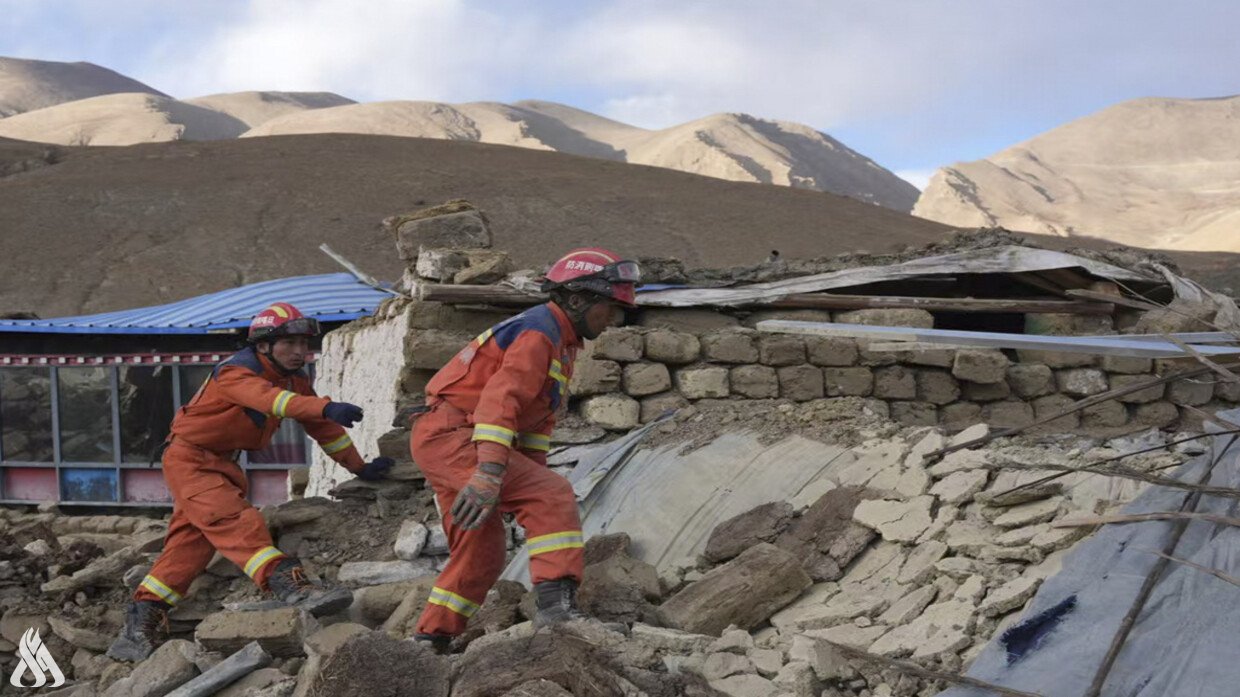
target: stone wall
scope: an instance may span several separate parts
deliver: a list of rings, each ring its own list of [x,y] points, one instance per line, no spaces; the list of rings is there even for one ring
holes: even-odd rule
[[[905,425],[940,425],[956,431],[981,422],[997,428],[1024,426],[1065,408],[1077,400],[1148,379],[1197,367],[1191,360],[1159,360],[1039,351],[983,349],[925,349],[905,351],[871,351],[866,341],[847,338],[760,333],[748,326],[779,313],[767,313],[733,324],[703,328],[700,311],[686,311],[684,323],[674,321],[674,311],[663,310],[658,325],[609,330],[593,346],[588,358],[581,359],[571,388],[584,418],[608,429],[628,428],[650,420],[667,408],[703,399],[786,399],[799,402],[826,397],[857,396],[886,401],[893,419]],[[1193,410],[1229,407],[1240,399],[1240,388],[1207,375],[1146,389],[1052,422],[1048,429],[1117,433],[1144,427],[1200,429],[1200,416]],[[876,317],[862,311],[847,313],[852,323]],[[910,322],[915,315],[895,316],[888,313],[880,319]]]
[[[608,330],[580,355],[570,387],[572,413],[591,425],[610,431],[624,431],[651,420],[667,410],[707,399],[784,399],[801,402],[827,397],[860,396],[887,402],[892,419],[906,425],[940,425],[954,432],[980,422],[999,428],[1026,425],[1077,400],[1138,381],[1197,366],[1189,360],[1170,361],[1031,351],[926,349],[894,352],[869,350],[867,341],[832,337],[767,334],[752,328],[765,318],[931,327],[935,318],[922,310],[867,310],[832,313],[814,310],[731,312],[694,308],[643,310],[636,326]],[[367,416],[352,434],[364,457],[386,454],[410,467],[405,407],[421,402],[423,390],[433,373],[479,333],[517,311],[475,309],[396,298],[383,304],[376,315],[328,334],[319,365],[319,392],[364,406]],[[1228,407],[1240,401],[1240,387],[1205,376],[1144,390],[1052,422],[1047,429],[1111,435],[1149,427],[1199,430],[1201,417],[1193,410]],[[1066,333],[1101,333],[1111,329],[1104,321],[1046,315],[1029,317],[1029,327]],[[343,470],[317,452],[307,495],[320,495],[346,477]]]

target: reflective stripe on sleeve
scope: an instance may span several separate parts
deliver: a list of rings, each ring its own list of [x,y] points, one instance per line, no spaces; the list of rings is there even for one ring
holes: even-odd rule
[[[177,604],[182,598],[182,596],[154,576],[146,575],[140,584],[141,587],[160,597],[165,602],[171,605]]]
[[[325,453],[329,455],[335,454],[353,445],[350,437],[346,434],[332,441],[321,446]]]
[[[562,384],[566,384],[568,382],[568,378],[564,375],[562,362],[557,359],[553,359],[548,374],[551,378]]]
[[[274,547],[268,546],[261,549],[253,555],[243,568],[245,574],[253,579],[256,573],[263,568],[265,564],[277,558],[285,556],[280,550]]]
[[[516,435],[514,431],[497,425],[480,423],[475,425],[472,438],[473,441],[488,441],[498,443],[510,448]]]
[[[271,411],[272,415],[283,418],[286,414],[286,408],[293,397],[298,395],[293,392],[284,390],[274,399]]]
[[[581,530],[573,530],[543,535],[531,538],[527,542],[527,552],[531,556],[567,549],[584,548],[584,537]]]
[[[518,442],[521,448],[546,452],[550,450],[551,444],[551,436],[539,433],[520,433]]]
[[[450,591],[437,587],[433,587],[428,598],[428,603],[444,607],[467,618],[471,617],[480,608],[478,604]]]

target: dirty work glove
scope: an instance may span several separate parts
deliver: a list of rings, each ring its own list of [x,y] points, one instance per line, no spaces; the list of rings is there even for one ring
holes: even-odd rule
[[[361,479],[367,481],[377,481],[386,478],[388,472],[394,465],[394,459],[386,457],[377,457],[364,465],[364,466],[356,475]]]
[[[480,463],[467,484],[458,494],[450,510],[455,525],[464,530],[471,530],[480,526],[494,510],[498,504],[505,466],[498,463],[486,462]]]
[[[363,409],[353,404],[342,402],[330,402],[324,407],[323,414],[324,417],[344,427],[351,427],[363,418]]]

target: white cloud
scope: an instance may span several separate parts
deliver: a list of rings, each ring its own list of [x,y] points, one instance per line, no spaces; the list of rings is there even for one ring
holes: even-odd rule
[[[0,24],[9,43],[0,53],[22,52],[60,60],[87,59],[112,67],[179,97],[248,89],[329,90],[357,99],[489,100],[554,99],[644,127],[663,127],[727,110],[801,122],[826,131],[848,132],[848,144],[889,167],[907,168],[976,157],[1120,100],[1144,95],[1207,96],[1240,92],[1232,67],[1240,57],[1232,29],[1240,23],[1240,2],[1195,2],[1192,13],[1164,0],[1043,0],[1037,3],[984,0],[803,0],[555,1],[514,3],[503,0],[238,0],[120,0],[103,4],[90,0],[0,0]]]

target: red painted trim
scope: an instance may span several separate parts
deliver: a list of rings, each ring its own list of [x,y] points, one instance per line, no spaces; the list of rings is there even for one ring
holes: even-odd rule
[[[216,353],[163,353],[95,355],[63,354],[0,354],[0,367],[12,366],[21,367],[130,365],[159,365],[170,364],[193,365],[213,365],[229,357],[232,352],[218,352]],[[310,353],[306,362],[313,362],[318,358],[318,353]]]

